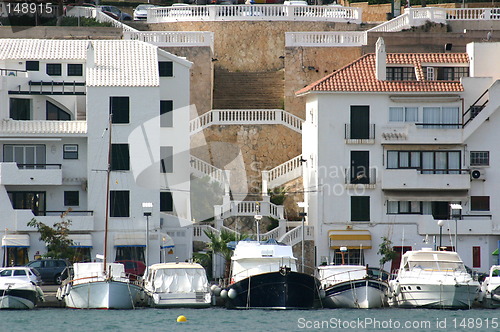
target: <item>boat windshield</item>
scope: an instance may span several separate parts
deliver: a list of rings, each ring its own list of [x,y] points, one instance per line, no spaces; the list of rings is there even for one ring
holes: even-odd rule
[[[447,271],[466,272],[464,264],[460,262],[434,261],[409,261],[406,269],[413,270],[419,269],[429,271]]]

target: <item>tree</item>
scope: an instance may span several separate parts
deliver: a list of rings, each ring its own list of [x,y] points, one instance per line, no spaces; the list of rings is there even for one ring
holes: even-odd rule
[[[73,260],[76,253],[75,249],[71,247],[73,245],[73,241],[68,238],[69,228],[72,222],[65,219],[66,216],[70,210],[68,210],[61,215],[61,221],[56,223],[51,227],[46,225],[42,222],[38,221],[34,218],[27,223],[28,227],[35,227],[40,234],[40,240],[46,243],[47,247],[47,252],[43,256],[52,258]]]
[[[392,245],[392,241],[388,238],[384,236],[385,237],[381,237],[382,241],[379,247],[377,254],[382,255],[381,259],[379,260],[382,269],[385,263],[390,261],[396,257],[396,252],[393,250]]]

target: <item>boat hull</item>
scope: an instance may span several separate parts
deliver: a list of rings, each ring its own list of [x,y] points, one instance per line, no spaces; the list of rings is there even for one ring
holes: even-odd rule
[[[401,283],[398,289],[393,296],[391,305],[403,308],[427,308],[450,309],[470,309],[472,306],[477,295],[477,285],[471,284],[433,284],[411,283]]]
[[[263,309],[307,309],[316,307],[319,303],[319,282],[315,277],[301,273],[288,271],[287,273],[273,272],[254,275],[239,281],[228,287],[228,296],[226,303],[227,308],[242,309],[258,308]]]
[[[97,281],[66,286],[69,288],[62,290],[66,307],[78,309],[131,309],[141,304],[141,287],[131,283],[109,280]]]
[[[326,288],[325,289],[325,297],[323,300],[323,306],[329,308],[376,308],[388,306],[386,293],[388,288],[388,283],[380,280],[359,279],[357,280],[353,280],[341,282]]]
[[[211,303],[211,296],[209,292],[192,292],[188,293],[156,293],[150,294],[150,298],[149,302],[151,307],[160,308],[205,308],[210,307]]]
[[[3,288],[0,292],[1,296],[0,297],[0,309],[33,309],[37,303],[38,299],[38,294],[36,289],[20,289],[22,290],[15,289],[11,289],[3,290]]]

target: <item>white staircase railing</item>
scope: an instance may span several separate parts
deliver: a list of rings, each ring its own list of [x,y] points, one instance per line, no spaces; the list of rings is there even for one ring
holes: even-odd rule
[[[212,125],[243,125],[247,124],[251,125],[264,124],[281,124],[301,134],[303,120],[300,118],[283,110],[277,109],[251,109],[249,110],[212,110],[190,121],[190,133],[195,134]]]
[[[191,156],[190,158],[191,170],[194,175],[200,177],[208,176],[212,180],[214,180],[222,184],[229,183],[230,177],[229,179],[230,174],[229,171],[220,169],[198,158]]]
[[[196,241],[208,242],[210,240],[206,235],[204,231],[211,232],[218,234],[220,233],[220,231],[213,227],[209,225],[204,225],[196,224],[194,225],[193,226],[193,240]]]
[[[277,187],[286,183],[301,176],[302,176],[302,154],[281,164],[270,170],[266,171],[262,171],[262,192],[267,194],[267,189],[271,189]]]
[[[278,239],[280,235],[280,231],[279,227],[277,227],[272,230],[266,233],[260,235],[260,239],[263,241],[270,239],[274,239],[278,240]]]
[[[216,219],[223,219],[231,217],[246,216],[252,216],[259,215],[268,216],[277,219],[284,219],[284,207],[280,205],[276,205],[268,201],[233,201],[228,204],[222,205],[214,205],[214,215]]]
[[[214,33],[206,31],[125,31],[123,38],[127,40],[138,40],[150,43],[160,47],[210,47],[213,53],[214,49]]]
[[[334,46],[343,47],[353,47],[367,45],[367,35],[366,31],[337,31],[333,32],[285,32],[285,47],[330,47]]]
[[[282,242],[285,244],[293,246],[298,243],[302,241],[302,229],[304,226],[304,240],[314,240],[314,227],[312,226],[304,225],[306,226],[299,225],[301,226],[296,227],[288,232],[280,238],[279,237],[278,242]]]

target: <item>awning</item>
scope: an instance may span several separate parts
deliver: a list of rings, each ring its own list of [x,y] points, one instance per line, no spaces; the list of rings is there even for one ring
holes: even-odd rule
[[[330,249],[340,249],[340,247],[346,247],[349,249],[372,249],[371,236],[369,230],[330,230],[328,234],[330,241]]]
[[[114,237],[114,246],[117,247],[145,247],[146,245],[146,236],[145,232],[131,232],[129,233],[116,233]]]
[[[67,238],[73,241],[73,245],[70,247],[77,248],[92,248],[92,238],[91,234],[69,234]]]
[[[468,194],[467,190],[457,190],[453,191],[447,190],[446,191],[432,190],[384,190],[385,198],[390,201],[442,201],[446,202],[466,200],[468,198]]]
[[[161,234],[161,239],[160,248],[163,249],[170,248],[174,248],[175,246],[175,244],[173,240],[168,234],[164,233]]]
[[[491,255],[499,255],[499,251],[498,248],[494,250]]]
[[[2,247],[23,247],[25,248],[30,247],[30,242],[29,235],[27,234],[8,234],[3,236],[2,241]]]

